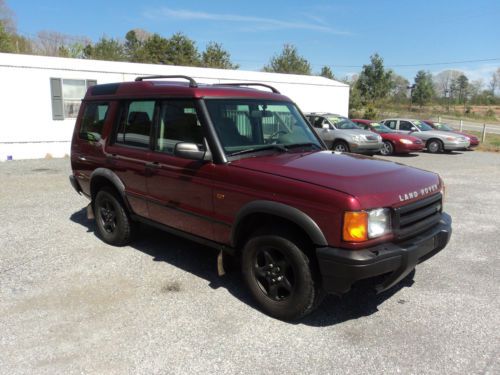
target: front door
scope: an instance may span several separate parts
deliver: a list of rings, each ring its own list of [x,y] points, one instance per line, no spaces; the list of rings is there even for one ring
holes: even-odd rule
[[[156,125],[156,131],[152,154],[146,167],[146,182],[147,180],[149,214],[151,219],[173,228],[213,240],[213,228],[212,224],[213,210],[212,193],[213,189],[211,177],[214,166],[211,162],[197,161],[181,158],[174,155],[174,148],[176,143],[183,142],[196,143],[200,148],[205,147],[203,132],[194,100],[164,100],[159,103],[159,113]]]

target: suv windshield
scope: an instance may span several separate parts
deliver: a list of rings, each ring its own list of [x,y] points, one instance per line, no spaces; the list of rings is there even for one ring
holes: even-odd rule
[[[360,127],[350,120],[348,118],[339,116],[327,116],[328,121],[336,127],[334,128],[341,129],[360,129]]]
[[[413,125],[415,126],[422,131],[428,131],[433,130],[432,127],[427,124],[420,121],[413,121]]]
[[[221,143],[225,152],[228,156],[267,150],[287,151],[294,147],[298,148],[322,149],[322,146],[293,103],[269,100],[249,99],[206,99],[206,103],[209,114],[218,134]]]

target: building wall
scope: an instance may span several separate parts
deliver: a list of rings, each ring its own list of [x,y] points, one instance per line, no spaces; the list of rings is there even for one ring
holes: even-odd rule
[[[179,74],[191,76],[201,83],[248,82],[258,82],[267,83],[275,87],[298,104],[303,112],[330,112],[346,115],[348,111],[349,89],[348,85],[321,77],[244,71],[127,63],[8,54],[0,54],[0,160],[39,158],[50,157],[63,157],[70,154],[70,143],[75,119],[53,120],[50,78],[89,80],[95,80],[99,84],[132,80],[141,75],[158,75]]]

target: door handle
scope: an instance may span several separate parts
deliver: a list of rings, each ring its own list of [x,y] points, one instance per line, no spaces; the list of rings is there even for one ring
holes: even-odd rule
[[[87,159],[86,158],[82,156],[79,156],[77,157],[79,161],[86,161]]]

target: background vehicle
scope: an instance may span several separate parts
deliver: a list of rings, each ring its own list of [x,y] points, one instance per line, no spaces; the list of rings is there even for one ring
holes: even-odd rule
[[[326,144],[330,148],[335,151],[344,152],[350,152],[368,154],[373,154],[379,152],[383,145],[382,138],[378,135],[362,129],[347,118],[339,115],[327,113],[311,113],[306,115],[309,121]]]
[[[399,154],[422,151],[424,147],[422,140],[416,137],[399,133],[387,127],[386,126],[370,120],[358,119],[352,119],[352,121],[365,130],[373,131],[381,136],[384,144],[380,151],[381,155],[386,155]]]
[[[72,139],[70,181],[76,191],[90,198],[89,212],[95,216],[99,236],[107,243],[120,246],[131,242],[139,221],[217,249],[240,259],[243,277],[253,297],[263,311],[279,319],[289,320],[298,319],[314,309],[325,293],[344,294],[358,280],[381,276],[381,284],[374,285],[379,292],[389,289],[410,273],[416,265],[434,255],[446,246],[451,234],[451,219],[443,211],[443,182],[437,174],[359,155],[331,153],[292,101],[270,86],[255,84],[198,85],[194,79],[184,76],[162,76],[158,77],[140,77],[133,82],[99,85],[89,88],[83,101]],[[158,78],[186,79],[189,83],[157,81]],[[272,93],[240,86],[259,85],[268,88]]]
[[[445,132],[434,130],[430,126],[419,120],[411,119],[396,118],[394,119],[386,119],[379,122],[390,128],[404,134],[408,134],[421,139],[425,142],[425,146],[428,152],[433,153],[438,153],[443,151],[464,150],[468,148],[470,143],[468,138],[460,135],[450,134],[449,132]]]
[[[433,129],[441,131],[450,132],[462,135],[470,139],[470,144],[469,148],[473,148],[478,146],[479,144],[479,139],[474,135],[463,132],[458,131],[454,129],[450,126],[444,123],[436,122],[429,120],[425,120],[424,122],[432,127]]]

